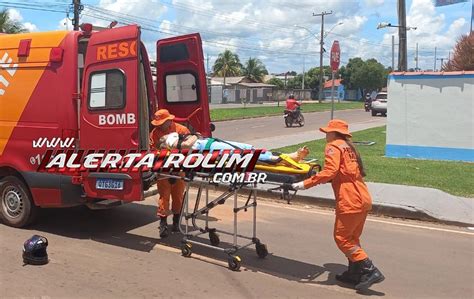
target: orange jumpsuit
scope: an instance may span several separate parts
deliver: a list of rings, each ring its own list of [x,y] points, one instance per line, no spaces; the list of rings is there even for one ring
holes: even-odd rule
[[[185,184],[183,180],[176,180],[172,185],[168,179],[162,179],[158,178],[157,186],[159,194],[157,215],[161,217],[166,217],[169,213],[169,207],[170,195],[172,199],[172,210],[173,214],[180,214],[183,201],[183,197],[185,188]],[[150,146],[156,149],[156,145],[158,144],[160,138],[165,135],[175,132],[179,134],[190,134],[189,129],[182,125],[173,122],[170,126],[168,130],[164,132],[157,128],[153,129],[150,135]]]
[[[367,187],[363,180],[357,161],[356,155],[345,141],[341,139],[337,139],[327,144],[325,150],[325,158],[324,169],[319,173],[304,181],[304,185],[305,189],[320,184],[331,182],[334,192],[336,200],[336,219],[334,229],[334,239],[339,249],[353,262],[361,261],[369,257],[361,247],[359,239],[361,235],[367,214],[371,209],[372,201]]]

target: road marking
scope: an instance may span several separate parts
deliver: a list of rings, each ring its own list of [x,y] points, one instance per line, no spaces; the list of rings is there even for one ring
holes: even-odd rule
[[[256,126],[252,126],[249,128],[253,129],[258,128],[265,127],[265,125],[258,125]]]
[[[379,223],[389,224],[399,226],[415,228],[435,231],[452,233],[465,235],[469,235],[474,236],[474,233],[470,232],[466,232],[448,229],[439,228],[420,225],[404,223],[400,223],[396,222],[377,219],[375,219],[370,216],[367,219],[367,221]],[[258,205],[260,205],[278,208],[282,208],[287,210],[291,210],[310,213],[312,214],[316,214],[330,216],[334,216],[334,213],[330,213],[319,211],[308,210],[299,208],[289,207],[283,207],[279,205],[272,204],[259,202]]]

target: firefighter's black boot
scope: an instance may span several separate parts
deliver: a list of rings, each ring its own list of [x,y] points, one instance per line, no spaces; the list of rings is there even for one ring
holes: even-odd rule
[[[169,233],[167,221],[167,217],[160,217],[160,224],[159,228],[160,238],[165,238],[167,237]]]
[[[179,223],[180,215],[178,214],[174,214],[173,217],[172,231],[175,232],[179,232]]]
[[[348,270],[343,272],[342,274],[338,274],[334,277],[339,281],[340,281],[344,283],[353,284],[358,284],[360,279],[360,272],[358,266],[358,264],[349,260],[348,265]]]
[[[383,274],[373,265],[372,261],[368,258],[364,260],[356,263],[360,264],[359,265],[359,271],[361,275],[359,283],[355,286],[356,291],[357,290],[365,290],[369,288],[372,284],[382,282],[385,278]]]

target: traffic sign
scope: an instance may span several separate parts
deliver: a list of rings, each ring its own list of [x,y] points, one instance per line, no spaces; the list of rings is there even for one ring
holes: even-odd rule
[[[340,50],[339,43],[336,39],[336,41],[334,41],[332,46],[330,55],[331,67],[333,71],[334,72],[338,70],[340,62]]]

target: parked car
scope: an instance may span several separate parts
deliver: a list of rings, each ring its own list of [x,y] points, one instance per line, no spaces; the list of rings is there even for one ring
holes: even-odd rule
[[[376,95],[376,96],[374,100],[372,101],[371,106],[371,112],[372,116],[376,116],[379,113],[386,117],[387,111],[387,93],[385,92],[381,92]]]

